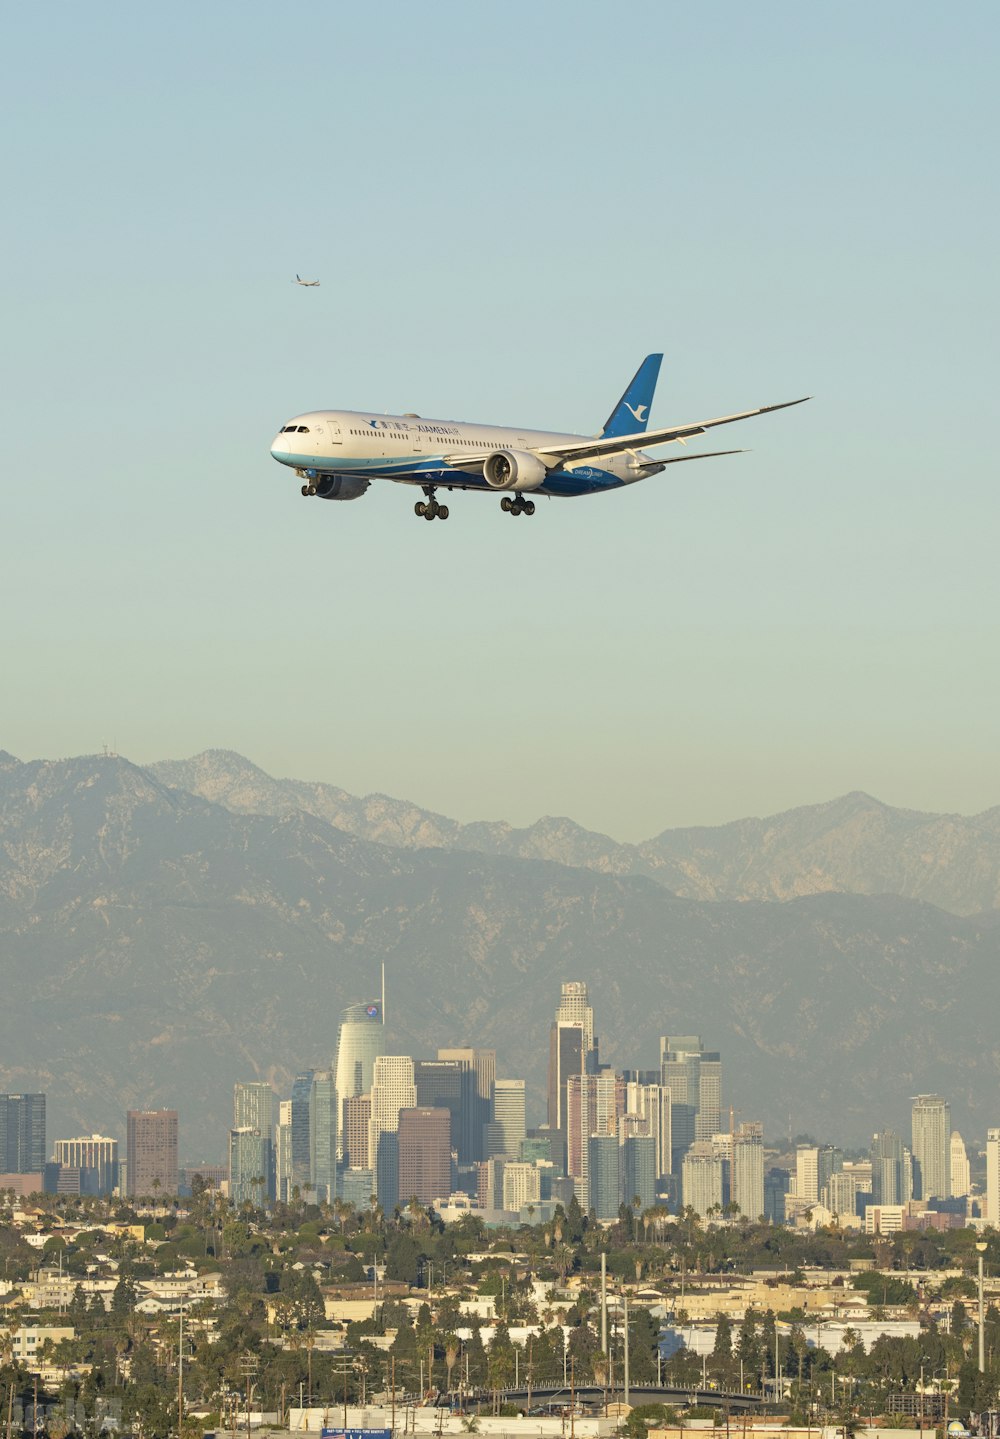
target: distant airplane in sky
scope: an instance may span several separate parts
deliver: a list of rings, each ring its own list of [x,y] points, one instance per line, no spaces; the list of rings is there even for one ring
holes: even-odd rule
[[[801,399],[690,424],[647,430],[647,420],[663,355],[654,353],[643,361],[597,438],[453,421],[427,420],[415,414],[386,415],[340,410],[315,411],[299,415],[282,427],[270,448],[273,457],[300,477],[302,495],[346,502],[361,497],[376,477],[422,488],[425,499],[416,503],[414,513],[428,520],[449,518],[449,507],[437,500],[437,489],[501,492],[501,509],[513,515],[535,513],[533,495],[571,497],[616,489],[658,473],[668,464],[742,452],[734,450],[679,455],[659,460],[648,455],[642,447],[684,442],[712,428],[802,403]]]
[[[296,273],[295,282],[301,286],[306,287],[318,287],[320,283],[319,279],[310,281],[304,280]]]

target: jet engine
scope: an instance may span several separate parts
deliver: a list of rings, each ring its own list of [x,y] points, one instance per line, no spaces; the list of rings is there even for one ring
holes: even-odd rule
[[[326,500],[349,501],[362,497],[370,486],[370,481],[362,478],[352,478],[341,475],[333,476],[318,476],[315,482],[317,496]]]
[[[538,489],[545,481],[547,470],[542,461],[530,453],[512,450],[500,450],[490,454],[485,462],[483,472],[488,485],[496,490],[528,491]]]

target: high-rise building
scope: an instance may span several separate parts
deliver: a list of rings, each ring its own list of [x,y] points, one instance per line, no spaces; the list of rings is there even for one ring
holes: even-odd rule
[[[334,1080],[337,1096],[335,1119],[338,1135],[336,1153],[338,1157],[343,1158],[339,1136],[342,1119],[341,1111],[345,1100],[350,1097],[371,1092],[375,1059],[385,1054],[385,1031],[383,1005],[380,1001],[371,1000],[346,1007],[341,1018],[334,1071]]]
[[[541,1196],[541,1173],[536,1165],[508,1159],[503,1167],[503,1210],[519,1212],[528,1206],[537,1204]]]
[[[617,1144],[616,1076],[608,1072],[597,1074],[568,1076],[566,1088],[567,1175],[573,1179],[579,1202],[586,1208],[589,1201],[588,1172],[589,1153],[588,1142],[593,1135],[601,1137],[612,1136]]]
[[[671,1110],[670,1094],[660,1083],[643,1083],[637,1080],[627,1080],[625,1085],[624,1104],[625,1111],[619,1125],[619,1134],[622,1141],[630,1135],[652,1137],[655,1142],[655,1161],[657,1182],[670,1173],[672,1161]]]
[[[46,1160],[46,1097],[44,1093],[0,1094],[0,1171],[11,1174],[20,1173],[31,1174],[42,1173]]]
[[[275,1177],[276,1197],[285,1203],[291,1199],[292,1177],[292,1100],[286,1099],[278,1102],[278,1121],[275,1132]]]
[[[458,1063],[462,1075],[460,1107],[457,1132],[453,1124],[452,1139],[460,1165],[476,1163],[485,1158],[484,1129],[494,1119],[494,1101],[496,1070],[496,1051],[467,1047],[442,1048],[438,1050],[438,1060]]]
[[[952,1197],[965,1197],[971,1192],[971,1169],[965,1144],[958,1130],[952,1132],[950,1142],[950,1193]]]
[[[684,1152],[697,1140],[710,1140],[712,1135],[720,1131],[722,1083],[721,1054],[705,1051],[699,1036],[661,1036],[660,1047],[660,1083],[670,1091],[673,1156],[673,1172],[677,1174]]]
[[[798,1145],[796,1153],[796,1171],[795,1194],[801,1199],[811,1203],[818,1202],[822,1190],[832,1174],[839,1171],[843,1163],[843,1153],[832,1146]]]
[[[619,1146],[616,1134],[591,1134],[586,1143],[587,1156],[586,1195],[586,1206],[598,1220],[612,1220],[618,1217],[620,1199]]]
[[[635,1135],[626,1138],[619,1148],[619,1200],[631,1208],[637,1205],[640,1214],[656,1206],[656,1141],[653,1136]]]
[[[297,1193],[303,1197],[311,1185],[312,1155],[310,1112],[313,1072],[309,1070],[298,1074],[293,1082],[291,1094],[291,1169],[289,1198]]]
[[[773,1224],[784,1224],[786,1216],[786,1197],[790,1190],[791,1177],[788,1170],[778,1167],[772,1167],[766,1172],[764,1180],[764,1214],[767,1222]]]
[[[950,1153],[949,1148],[951,1131],[950,1106],[941,1095],[919,1095],[914,1097],[912,1105],[912,1145],[914,1198],[927,1200],[933,1197],[947,1199],[950,1195]]]
[[[263,1148],[263,1167],[260,1171],[264,1178],[264,1189],[255,1202],[260,1206],[276,1197],[276,1185],[274,1143],[275,1094],[270,1085],[264,1082],[239,1082],[234,1085],[234,1106],[233,1131],[258,1130]]]
[[[378,1201],[386,1212],[394,1208],[399,1199],[398,1148],[399,1111],[416,1107],[416,1091],[413,1060],[405,1056],[382,1056],[375,1058],[371,1094],[371,1116],[369,1126],[369,1165],[375,1176]]]
[[[336,1195],[337,1105],[337,1094],[333,1070],[317,1070],[313,1072],[310,1094],[310,1185],[320,1202],[331,1202]]]
[[[754,1222],[765,1214],[764,1179],[764,1150],[762,1125],[754,1123],[744,1123],[737,1130],[733,1137],[730,1173],[730,1201],[739,1206],[740,1213]]]
[[[343,1146],[342,1171],[368,1168],[369,1146],[369,1129],[371,1117],[371,1098],[370,1094],[350,1096],[344,1102],[342,1116],[342,1142]]]
[[[55,1141],[53,1155],[55,1163],[61,1167],[80,1170],[80,1193],[90,1195],[109,1195],[117,1185],[119,1165],[117,1140],[97,1135]]]
[[[721,1209],[724,1202],[724,1182],[726,1161],[715,1152],[710,1141],[695,1141],[684,1156],[682,1163],[682,1202],[685,1207],[692,1207],[698,1215],[706,1216],[710,1210]]]
[[[853,1219],[857,1214],[858,1176],[853,1172],[837,1171],[831,1175],[821,1191],[820,1202],[844,1224],[848,1218]]]
[[[594,1074],[598,1068],[597,1041],[594,1032],[593,1010],[589,1002],[587,986],[583,981],[567,981],[562,984],[560,1000],[551,1029],[548,1080],[548,1123],[551,1130],[566,1133],[566,1084],[569,1077],[583,1073]]]
[[[248,1126],[231,1128],[229,1138],[229,1192],[232,1203],[238,1208],[247,1204],[256,1209],[265,1207],[268,1199],[268,1168],[272,1159],[272,1148],[270,1138],[264,1136],[259,1128]]]
[[[494,1100],[494,1123],[499,1131],[499,1138],[503,1147],[499,1152],[512,1158],[519,1156],[521,1143],[526,1137],[525,1081],[521,1079],[497,1079],[495,1083]]]
[[[451,1192],[451,1116],[446,1108],[413,1107],[400,1109],[398,1117],[398,1186],[399,1202],[404,1205],[415,1197],[420,1204],[427,1205],[447,1198]]]
[[[871,1151],[871,1161],[872,1205],[880,1207],[904,1205],[912,1197],[912,1170],[908,1152],[895,1132],[887,1130],[874,1135]]]
[[[1000,1226],[1000,1128],[988,1128],[987,1133],[987,1146],[986,1150],[987,1166],[987,1177],[985,1217],[988,1224],[994,1227]]]
[[[176,1110],[139,1111],[130,1109],[127,1113],[127,1189],[130,1196],[163,1198],[176,1195],[178,1187],[178,1115]]]
[[[414,1060],[414,1077],[417,1098],[416,1102],[419,1107],[447,1108],[451,1117],[452,1144],[457,1149],[460,1136],[469,1134],[463,1127],[463,1101],[468,1104],[474,1091],[467,1066],[456,1059],[446,1060]]]

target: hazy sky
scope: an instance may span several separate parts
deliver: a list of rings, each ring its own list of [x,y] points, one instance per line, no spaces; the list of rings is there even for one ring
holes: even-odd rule
[[[274,772],[391,793],[466,819],[563,813],[622,838],[775,810],[863,787],[895,805],[974,811],[1000,802],[998,484],[991,437],[998,385],[997,5],[592,3],[178,4],[41,4],[11,8],[5,18],[3,342],[4,449],[0,745],[27,759],[116,747],[138,762],[231,746]],[[595,432],[644,354],[666,352],[652,422],[689,421],[813,393],[812,404],[728,432],[752,454],[671,469],[621,495],[540,504],[533,520],[502,515],[496,498],[455,495],[448,524],[417,521],[410,491],[384,483],[355,504],[307,503],[267,448],[288,414],[339,405]],[[313,291],[290,284],[296,271],[323,280]]]

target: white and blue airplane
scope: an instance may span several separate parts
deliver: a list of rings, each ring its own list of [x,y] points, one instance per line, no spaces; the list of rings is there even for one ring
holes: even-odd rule
[[[700,422],[650,430],[647,422],[663,355],[654,353],[644,360],[598,436],[588,437],[490,425],[425,419],[415,414],[386,415],[340,410],[319,410],[298,415],[281,428],[270,449],[276,461],[293,469],[301,481],[301,495],[341,501],[361,498],[375,478],[420,487],[426,497],[415,505],[415,514],[428,520],[449,518],[449,506],[437,500],[437,489],[501,493],[501,509],[513,515],[535,513],[533,496],[572,497],[614,490],[661,472],[667,464],[742,452],[729,450],[653,458],[646,448],[685,441],[716,427],[804,402],[784,402]]]

